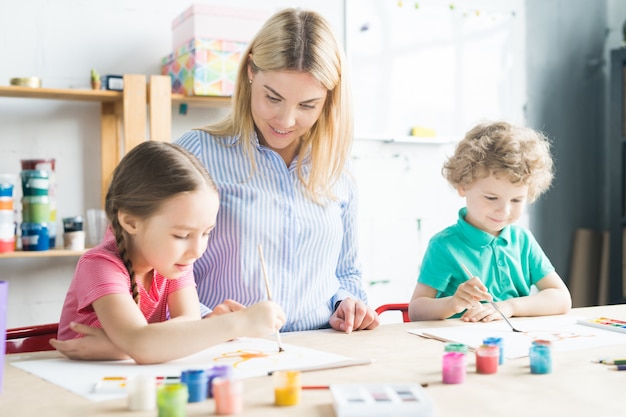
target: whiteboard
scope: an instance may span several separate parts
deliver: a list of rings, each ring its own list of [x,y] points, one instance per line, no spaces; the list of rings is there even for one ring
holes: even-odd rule
[[[438,136],[459,138],[476,123],[482,120],[504,119],[514,123],[523,123],[523,111],[525,100],[525,20],[522,0],[469,0],[453,2],[438,0],[407,1],[381,0],[346,0],[346,50],[350,64],[355,105],[355,123],[356,137],[395,137],[408,135],[412,127],[419,126],[434,130]]]

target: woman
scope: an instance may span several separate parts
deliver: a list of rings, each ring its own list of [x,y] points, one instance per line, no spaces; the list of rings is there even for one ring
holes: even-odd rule
[[[271,17],[248,46],[240,66],[230,114],[218,123],[185,134],[176,142],[195,154],[209,170],[219,189],[221,204],[215,231],[210,237],[210,249],[195,263],[194,272],[201,302],[212,308],[227,299],[220,307],[243,308],[267,297],[258,250],[260,244],[264,253],[273,300],[280,304],[288,317],[282,331],[296,331],[330,327],[347,332],[378,327],[379,322],[375,311],[367,305],[357,255],[355,184],[347,166],[352,140],[352,112],[344,56],[328,24],[318,13],[296,9],[285,9]]]

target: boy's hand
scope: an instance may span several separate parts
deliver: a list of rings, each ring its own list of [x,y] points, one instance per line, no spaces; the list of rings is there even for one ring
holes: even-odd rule
[[[480,302],[482,300],[490,301],[492,298],[484,285],[477,277],[473,277],[462,284],[458,286],[457,290],[452,298],[453,305],[457,313],[467,309],[468,310],[476,308],[484,308]]]

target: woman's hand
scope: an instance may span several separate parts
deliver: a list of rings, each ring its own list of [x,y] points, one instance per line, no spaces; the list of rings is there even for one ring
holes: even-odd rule
[[[63,341],[52,338],[49,343],[58,351],[70,359],[79,360],[114,360],[129,359],[129,356],[114,345],[102,329],[71,322],[70,327],[74,332],[79,333],[82,337]]]
[[[376,328],[380,323],[378,315],[372,308],[360,300],[355,300],[351,298],[343,299],[337,309],[330,318],[329,323],[332,328],[349,333],[355,330],[370,330]]]

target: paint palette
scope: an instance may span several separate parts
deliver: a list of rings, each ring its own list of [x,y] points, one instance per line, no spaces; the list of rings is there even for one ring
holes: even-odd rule
[[[602,329],[624,333],[626,333],[626,321],[603,317],[601,317],[594,319],[582,319],[578,320],[578,324],[590,326]]]
[[[334,406],[337,417],[430,417],[434,416],[432,402],[420,384],[331,384],[330,389],[334,398]]]

